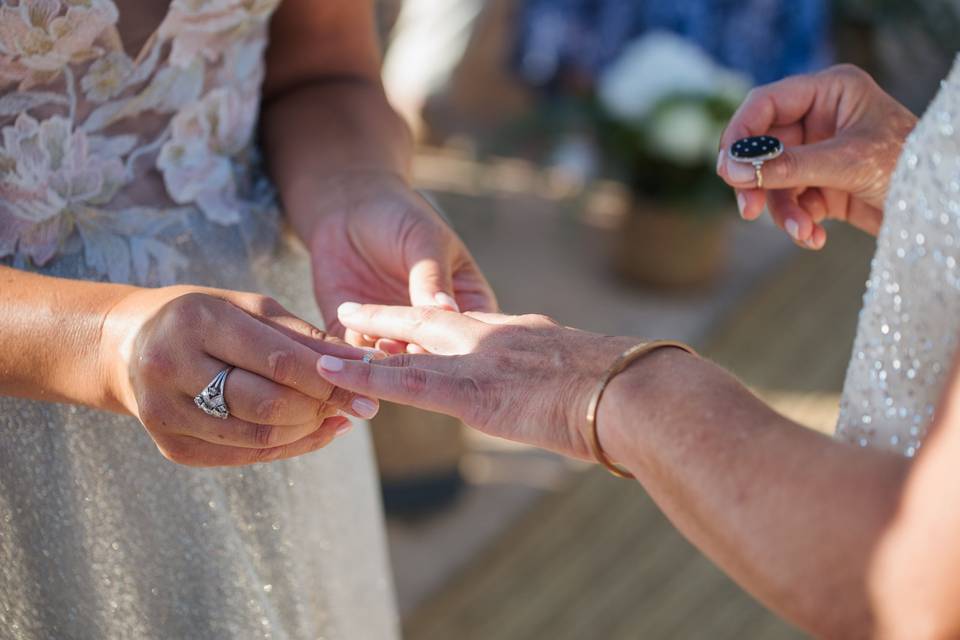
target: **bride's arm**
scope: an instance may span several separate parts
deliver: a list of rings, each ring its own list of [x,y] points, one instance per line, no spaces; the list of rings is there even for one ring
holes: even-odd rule
[[[599,409],[600,440],[609,455],[628,467],[679,529],[746,589],[788,619],[821,637],[866,638],[877,633],[878,621],[903,620],[921,607],[891,608],[897,598],[877,599],[879,591],[902,594],[907,587],[877,582],[883,574],[875,574],[878,544],[896,516],[911,463],[900,456],[850,445],[805,428],[774,412],[727,372],[708,361],[666,348],[643,357],[611,381]],[[345,308],[341,316],[346,326],[415,342],[440,355],[403,355],[370,365],[321,359],[322,374],[334,384],[387,399],[452,414],[487,433],[589,459],[584,417],[591,392],[606,367],[637,338],[611,338],[560,327],[539,316],[463,316],[431,309]],[[892,571],[909,567],[910,544],[922,544],[922,529],[913,528],[914,539],[890,552]],[[925,445],[919,461],[937,459],[940,442],[935,437]],[[956,463],[940,470],[943,485],[958,486]],[[927,567],[937,571],[941,546],[924,548]],[[925,518],[937,517],[929,491],[939,490],[927,484]]]
[[[381,174],[407,181],[412,154],[412,141],[408,128],[387,102],[380,79],[380,52],[374,27],[373,3],[350,0],[284,0],[273,19],[265,80],[262,134],[272,176],[281,194],[287,216],[305,243],[309,245],[319,213],[317,209],[318,183],[343,172]]]
[[[335,313],[339,304],[351,299],[386,304],[437,305],[465,310],[495,310],[494,295],[462,242],[437,213],[409,184],[412,146],[410,131],[389,105],[380,82],[380,53],[374,26],[373,3],[354,0],[284,0],[273,19],[268,53],[261,132],[269,170],[278,188],[285,213],[311,253],[317,301],[331,332],[343,334]],[[355,345],[374,346],[361,336],[349,335]]]
[[[370,418],[378,406],[330,385],[314,374],[321,353],[334,353],[359,359],[364,353],[345,345],[330,342],[316,328],[293,316],[274,301],[262,295],[188,286],[152,289],[47,277],[0,265],[0,395],[83,405],[137,416],[164,456],[175,462],[195,466],[234,466],[297,456],[325,446],[347,422],[337,411]],[[223,420],[203,414],[192,399],[218,372],[228,366],[234,367],[224,394],[231,414]]]
[[[122,406],[107,384],[107,367],[100,348],[103,323],[110,309],[133,288],[128,286],[49,278],[0,265],[0,395],[82,404],[119,412]]]

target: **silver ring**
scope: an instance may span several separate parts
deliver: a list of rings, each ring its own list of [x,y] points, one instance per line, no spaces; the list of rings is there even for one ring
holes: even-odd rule
[[[752,164],[755,170],[756,184],[756,189],[764,189],[764,179],[762,170],[765,162],[778,158],[784,151],[784,146],[780,140],[772,136],[755,136],[737,140],[729,149],[728,154],[733,161]]]
[[[213,379],[194,399],[196,406],[210,416],[223,420],[227,419],[230,415],[228,407],[225,400],[225,385],[227,377],[234,367],[227,367],[219,372]]]

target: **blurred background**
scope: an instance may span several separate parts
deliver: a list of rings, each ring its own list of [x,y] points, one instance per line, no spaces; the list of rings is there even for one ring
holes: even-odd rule
[[[414,129],[418,144],[415,172],[418,186],[459,231],[490,278],[506,313],[546,312],[565,324],[609,334],[686,340],[731,370],[780,410],[812,428],[831,431],[873,246],[872,238],[846,228],[830,228],[827,248],[816,254],[799,250],[767,222],[740,222],[731,194],[714,175],[717,144],[723,126],[752,85],[849,61],[870,70],[883,87],[921,114],[960,48],[960,1],[949,0],[377,0],[385,55],[383,75],[390,99]],[[373,425],[400,606],[408,639],[791,638],[800,634],[764,611],[679,536],[635,483],[615,480],[599,469],[471,433],[449,418],[388,405]]]

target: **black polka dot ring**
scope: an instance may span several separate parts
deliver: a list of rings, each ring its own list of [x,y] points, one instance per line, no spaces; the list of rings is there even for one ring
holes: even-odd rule
[[[780,156],[784,150],[782,142],[776,137],[764,135],[748,137],[738,140],[729,148],[729,156],[733,161],[752,164],[755,168],[757,188],[762,190],[764,182],[762,170],[764,163]]]

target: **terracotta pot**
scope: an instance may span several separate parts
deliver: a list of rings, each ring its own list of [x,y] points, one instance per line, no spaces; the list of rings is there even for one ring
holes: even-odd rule
[[[685,288],[706,285],[716,279],[726,265],[728,257],[729,225],[731,217],[713,212],[700,215],[648,203],[638,203],[624,220],[617,238],[617,266],[621,274],[634,282],[664,288]]]
[[[393,515],[421,515],[445,507],[457,497],[463,484],[458,465],[466,451],[462,424],[454,418],[409,407],[382,402],[380,414],[372,421],[372,433],[381,480],[385,511]]]

